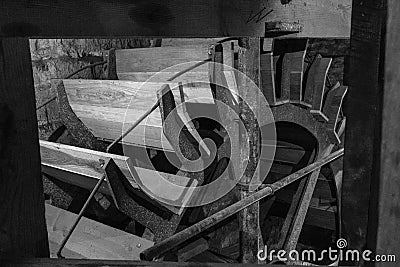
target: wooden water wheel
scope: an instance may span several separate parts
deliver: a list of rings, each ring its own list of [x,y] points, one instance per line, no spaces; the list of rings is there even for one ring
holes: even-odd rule
[[[317,55],[307,62],[306,57],[308,40],[304,39],[279,39],[274,41],[271,51],[263,51],[261,55],[261,85],[264,95],[269,103],[275,119],[277,135],[277,149],[272,167],[263,183],[272,183],[298,170],[338,149],[342,145],[345,122],[345,118],[342,113],[342,102],[348,88],[339,84],[331,84],[328,80],[328,72],[333,58]],[[287,189],[277,192],[273,198],[265,199],[260,204],[260,221],[264,242],[270,249],[301,250],[307,248],[312,248],[318,251],[329,247],[336,248],[336,241],[341,235],[340,195],[342,179],[342,162],[338,160],[309,175],[309,177],[291,185]],[[317,238],[304,238],[312,236]],[[331,262],[320,262],[326,264]]]

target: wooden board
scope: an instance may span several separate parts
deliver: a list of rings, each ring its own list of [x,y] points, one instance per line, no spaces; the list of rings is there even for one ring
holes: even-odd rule
[[[111,227],[88,218],[82,217],[62,252],[63,256],[69,258],[103,259],[114,260],[140,260],[139,255],[142,251],[154,245],[154,242],[145,239]],[[57,257],[57,252],[66,232],[69,230],[77,216],[73,213],[45,203],[47,228],[50,245],[50,256],[53,258]]]
[[[190,48],[178,47],[157,47],[147,48],[125,49],[116,50],[116,55],[117,73],[122,72],[134,72],[143,71],[141,72],[153,71],[157,72],[176,65],[189,62],[196,62],[208,59],[208,45],[198,47]],[[202,71],[207,71],[207,65],[203,65],[192,70],[193,72]]]
[[[0,121],[0,225],[0,258],[8,257],[12,258],[29,257],[48,257],[48,245],[44,218],[43,193],[43,187],[41,182],[37,119],[35,109],[35,95],[28,39],[5,38],[0,40],[0,110],[1,114]]]
[[[322,58],[319,54],[313,62],[309,70],[308,81],[307,79],[304,101],[313,105],[310,111],[316,119],[322,122],[326,122],[329,120],[323,112],[323,100],[325,96],[327,88],[326,83],[328,72],[333,58]]]
[[[256,36],[261,37],[265,35],[265,23],[274,21],[297,22],[303,25],[303,29],[297,36],[316,37],[350,37],[351,0],[342,1],[334,0],[318,1],[312,0],[292,1],[288,4],[284,4],[280,1],[250,0],[238,0],[234,2],[223,0],[177,0],[164,2],[152,1],[126,1],[122,0],[88,1],[83,3],[79,1],[61,0],[54,2],[46,0],[38,0],[26,3],[18,1],[4,0],[2,4],[0,22],[1,36],[20,36],[58,38],[62,37],[95,36],[113,37],[124,36],[185,36],[189,37]]]
[[[343,226],[346,231],[346,239],[349,245],[348,250],[362,250],[366,247],[377,253],[389,253],[398,252],[398,227],[394,227],[398,222],[398,187],[398,165],[398,144],[398,132],[396,128],[398,121],[398,104],[397,100],[398,90],[397,80],[398,48],[394,36],[398,36],[398,18],[395,14],[398,10],[398,1],[383,1],[370,0],[360,2],[354,1],[353,5],[351,47],[350,51],[348,75],[349,79],[349,89],[345,106],[347,120],[346,123],[344,147],[346,151],[343,160],[342,217]],[[384,228],[384,233],[380,240],[388,240],[384,248],[375,250],[374,245],[378,220]],[[389,90],[383,88],[384,82],[388,84],[392,84]],[[383,210],[387,212],[387,218],[379,215]],[[386,200],[379,204],[378,195]],[[382,204],[386,207],[381,211],[377,208]],[[345,263],[345,265],[355,265],[354,261]],[[387,18],[387,10],[392,14],[391,18]],[[394,23],[387,28],[386,23]],[[387,50],[385,55],[385,47],[391,47]],[[386,164],[393,161],[393,165]],[[383,110],[385,117],[381,116]],[[379,186],[384,185],[385,190]]]
[[[156,91],[165,83],[142,83],[127,81],[85,80],[63,80],[69,103],[74,112],[93,133],[98,138],[109,140],[115,140],[157,101]],[[157,108],[141,123],[129,134],[123,140],[123,144],[152,147],[168,151],[174,151],[162,131],[162,122],[159,109]],[[197,103],[207,104],[204,109],[208,110],[213,108],[213,100],[210,87],[208,85],[200,83],[188,83],[183,86],[184,100],[185,98],[187,113],[191,112],[191,103],[199,104]],[[168,83],[172,89],[174,94],[176,103],[181,104],[181,97],[177,83]],[[181,116],[184,121],[183,111],[180,109]]]
[[[381,146],[375,150],[380,156],[378,162],[373,163],[380,167],[379,174],[379,185],[373,188],[378,192],[378,197],[374,201],[377,205],[376,210],[372,212],[373,218],[377,220],[377,227],[374,227],[376,222],[369,222],[368,229],[373,229],[368,235],[376,238],[371,238],[375,244],[369,244],[373,251],[382,255],[395,255],[395,261],[391,262],[392,266],[397,265],[398,257],[400,254],[400,238],[398,232],[400,221],[400,195],[399,190],[400,186],[399,173],[400,169],[399,162],[399,134],[400,130],[399,123],[399,107],[400,95],[398,90],[400,81],[397,69],[400,62],[400,53],[398,46],[400,39],[399,29],[400,21],[398,14],[400,11],[400,3],[397,1],[389,0],[387,4],[388,16],[386,33],[386,43],[384,75],[385,78],[383,94],[383,104],[381,131]],[[377,266],[387,266],[388,262],[381,261]]]
[[[177,200],[181,200],[182,206],[190,200],[195,186],[197,186],[197,181],[192,179],[176,175],[159,172],[134,166],[128,157],[111,154],[60,144],[40,140],[40,144],[42,163],[42,171],[47,174],[63,181],[69,183],[91,190],[104,173],[100,165],[99,159],[104,160],[108,158],[112,158],[130,183],[133,189],[140,190],[141,185],[147,188],[151,188],[153,193],[158,196],[166,199]],[[176,207],[160,202],[160,204],[175,213],[179,214],[184,210],[180,207]],[[111,194],[105,181],[99,191],[107,194]],[[160,179],[164,179],[171,183],[161,183]],[[177,189],[174,185],[178,185],[182,187]]]
[[[120,260],[104,260],[82,259],[60,259],[38,258],[22,258],[9,260],[4,261],[7,267],[10,266],[15,266],[15,265],[23,267],[27,266],[32,267],[51,267],[55,266],[60,267],[86,267],[111,266],[119,267],[123,266],[138,267],[204,267],[208,263],[200,262],[174,262],[142,261]],[[210,263],[216,267],[243,267],[243,264],[239,263],[224,263]],[[211,259],[215,261],[221,261],[221,259],[210,252],[205,257],[203,253],[198,256],[200,258],[204,261],[210,261],[207,259]],[[246,264],[245,267],[259,267],[259,265],[255,264]],[[276,267],[282,265],[271,265],[271,267]]]
[[[162,47],[158,47],[135,49],[126,49],[116,50],[116,69],[119,80],[146,81],[148,80],[153,82],[166,81],[171,78],[176,74],[195,64],[200,61],[208,59],[210,49],[213,45],[217,45],[218,39],[208,38],[178,38],[174,39],[163,39]],[[208,71],[210,63],[206,63],[185,73],[173,80],[175,82],[181,82],[200,81],[209,82]],[[234,67],[234,51],[237,46],[237,41],[228,41],[222,43],[224,51],[223,64]]]
[[[118,72],[118,80],[125,80],[139,82],[144,82],[148,81],[153,82],[164,82],[174,76],[177,72],[166,71],[158,72],[153,71],[147,72],[142,72]],[[209,80],[209,76],[208,72],[196,71],[198,72],[189,72],[185,73],[178,78],[172,82],[180,82],[185,83],[189,82],[202,81],[206,82]]]

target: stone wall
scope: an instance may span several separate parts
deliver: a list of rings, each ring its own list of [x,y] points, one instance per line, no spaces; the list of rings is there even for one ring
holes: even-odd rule
[[[64,78],[73,72],[87,65],[97,62],[102,61],[102,52],[111,48],[122,49],[127,48],[150,47],[152,40],[147,38],[137,38],[133,39],[30,39],[30,46],[34,81],[36,97],[36,106],[38,106],[55,96],[55,92],[51,91],[50,80],[56,78]],[[37,111],[39,131],[40,138],[45,139],[60,125],[58,111],[55,100]],[[71,78],[79,78],[88,79],[99,79],[101,72],[103,66],[97,66],[94,68],[87,68]]]

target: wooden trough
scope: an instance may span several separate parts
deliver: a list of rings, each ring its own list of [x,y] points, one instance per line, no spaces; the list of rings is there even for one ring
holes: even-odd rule
[[[43,141],[40,141],[42,164],[42,172],[50,176],[63,181],[67,183],[91,190],[102,176],[107,175],[106,183],[100,185],[99,191],[105,194],[112,196],[116,206],[128,213],[134,219],[152,231],[158,241],[166,237],[166,233],[169,235],[175,231],[183,214],[185,204],[189,201],[192,196],[193,190],[197,185],[197,181],[181,176],[164,173],[136,167],[132,164],[131,160],[127,157],[109,154],[86,149]],[[113,159],[113,171],[117,170],[119,176],[112,174],[108,174],[103,168],[101,163]],[[132,195],[135,196],[130,206],[131,210],[125,210],[121,205],[125,204],[127,200],[120,199],[124,193],[127,197]],[[151,189],[152,193],[160,198],[155,199],[150,195],[145,193],[144,188]],[[172,201],[175,205],[166,204],[159,199],[166,199]],[[160,182],[165,178],[165,182]],[[116,182],[119,186],[114,186]],[[173,186],[177,185],[181,187]]]

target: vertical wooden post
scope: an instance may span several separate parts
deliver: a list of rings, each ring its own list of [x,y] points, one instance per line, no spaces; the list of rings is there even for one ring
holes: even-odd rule
[[[373,223],[369,223],[368,236],[368,240],[371,244],[372,250],[379,254],[391,254],[396,256],[396,261],[400,261],[400,236],[398,232],[400,223],[400,120],[400,74],[399,70],[400,62],[400,2],[396,0],[387,0],[387,7],[388,17],[386,29],[386,48],[384,64],[384,82],[381,131],[380,160],[376,164],[379,169],[379,180],[376,189],[378,197],[377,205]],[[387,266],[388,262],[380,262],[375,265],[383,266]],[[396,262],[391,262],[394,267]]]
[[[239,100],[239,114],[246,128],[247,133],[249,137],[249,141],[244,140],[245,135],[241,132],[240,137],[240,162],[248,162],[242,179],[240,189],[240,198],[242,199],[253,193],[242,188],[248,186],[256,169],[259,157],[260,133],[256,119],[257,114],[253,114],[259,110],[251,110],[248,104],[255,106],[259,106],[259,92],[255,92],[247,89],[252,87],[247,85],[246,80],[238,79],[238,84],[239,96],[247,95],[246,99],[251,99],[255,102],[247,104]],[[259,201],[239,213],[240,233],[240,239],[241,261],[244,263],[253,263],[258,262],[257,253],[263,246],[262,237],[260,233],[259,214]],[[260,84],[260,38],[241,38],[239,44],[238,69],[250,78],[256,85]],[[248,158],[241,158],[248,154]],[[255,174],[256,178],[259,175]]]
[[[398,69],[400,62],[400,50],[398,44],[400,40],[400,16],[400,3],[395,0],[354,0],[353,5],[349,80],[350,86],[346,106],[347,120],[344,165],[343,192],[342,207],[345,236],[348,240],[349,249],[368,249],[379,254],[385,253],[392,254],[399,253],[400,239],[397,232],[400,221],[400,148],[399,143],[400,123],[400,78]]]
[[[44,201],[42,184],[38,136],[33,79],[28,38],[1,38],[0,43],[0,257],[49,257],[47,233],[44,212]]]

